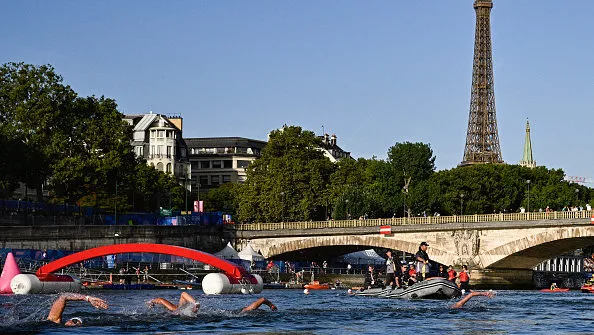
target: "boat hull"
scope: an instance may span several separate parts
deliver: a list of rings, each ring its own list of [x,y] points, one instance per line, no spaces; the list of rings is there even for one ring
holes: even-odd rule
[[[540,292],[548,292],[552,293],[561,292],[567,292],[571,289],[567,288],[559,288],[557,289],[552,290],[550,289],[541,289]]]
[[[392,290],[391,288],[375,288],[356,291],[354,294],[360,296],[369,296],[385,298],[402,299],[448,299],[461,296],[461,291],[456,284],[446,279],[440,278],[433,278],[415,284],[405,288],[397,288]]]

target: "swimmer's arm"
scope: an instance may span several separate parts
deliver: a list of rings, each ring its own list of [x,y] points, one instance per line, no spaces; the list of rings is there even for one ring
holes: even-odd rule
[[[54,303],[51,308],[47,318],[50,321],[57,323],[61,323],[62,315],[64,310],[66,306],[66,301],[87,301],[96,308],[101,309],[107,309],[108,305],[105,301],[96,297],[81,295],[83,294],[71,293],[61,294]]]
[[[163,306],[169,310],[172,311],[176,311],[178,307],[167,300],[163,298],[157,298],[150,300],[147,304],[152,308],[153,306],[158,304]]]
[[[278,308],[267,299],[263,297],[262,297],[257,300],[251,304],[243,308],[242,311],[243,312],[254,310],[258,309],[262,304],[269,306],[272,311],[276,311],[277,309]]]
[[[486,296],[490,298],[494,297],[495,294],[492,292],[483,292],[473,291],[455,304],[450,307],[453,308],[461,308],[465,304],[472,298],[476,296]]]

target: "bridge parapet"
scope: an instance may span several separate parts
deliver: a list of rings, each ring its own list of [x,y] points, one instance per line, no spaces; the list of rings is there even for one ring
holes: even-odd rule
[[[482,214],[451,216],[435,216],[421,217],[399,218],[389,218],[358,220],[340,220],[316,221],[265,223],[236,224],[235,228],[240,231],[288,230],[318,229],[321,228],[345,228],[368,227],[387,225],[393,226],[461,223],[498,222],[527,221],[560,220],[558,219],[586,219],[594,216],[594,210],[588,211],[537,212],[517,213]]]

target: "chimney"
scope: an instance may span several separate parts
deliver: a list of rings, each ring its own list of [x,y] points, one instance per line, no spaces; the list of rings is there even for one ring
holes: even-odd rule
[[[333,134],[331,138],[331,145],[334,146],[336,145],[336,142],[337,138],[335,134]]]
[[[328,144],[329,142],[329,135],[325,133],[324,136],[324,144]]]

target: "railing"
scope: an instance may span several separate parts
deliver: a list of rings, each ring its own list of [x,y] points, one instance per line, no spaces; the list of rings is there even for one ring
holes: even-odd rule
[[[584,219],[591,218],[594,214],[594,210],[577,211],[510,213],[465,215],[455,216],[431,216],[425,217],[393,218],[349,220],[310,221],[302,222],[259,223],[243,224],[235,224],[236,230],[251,231],[282,230],[317,229],[330,228],[351,228],[362,227],[412,225],[440,224],[453,223],[501,222],[520,221],[533,221],[567,219]]]

